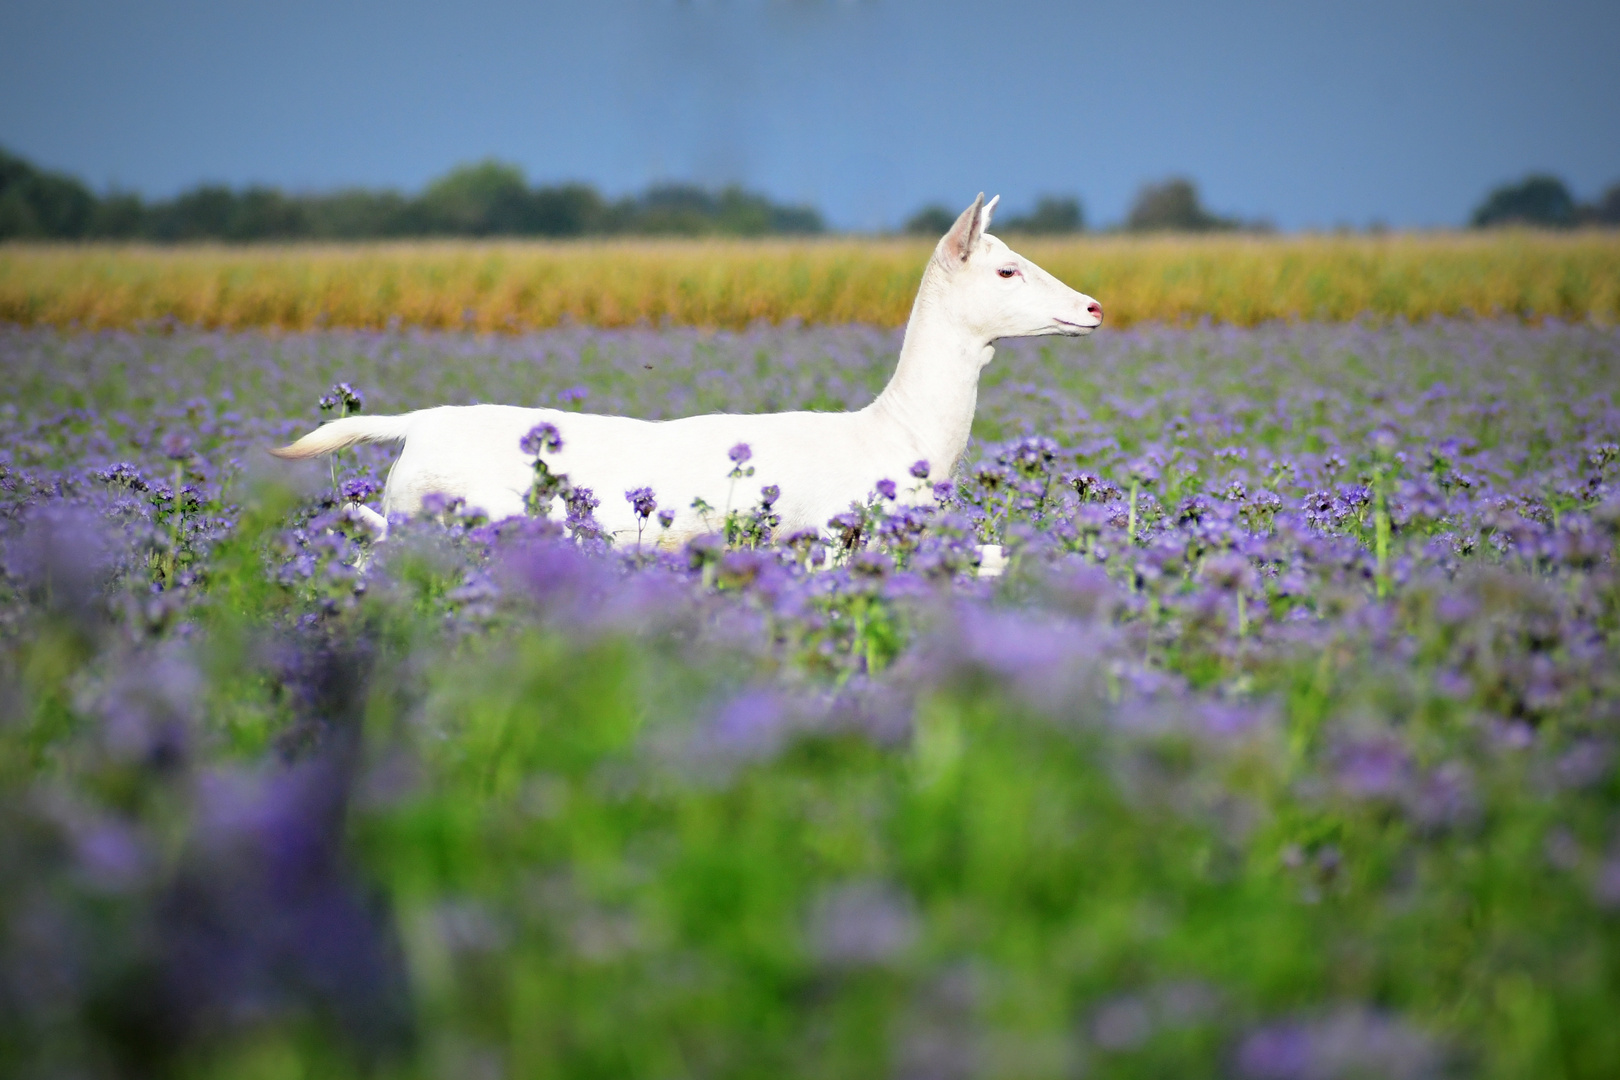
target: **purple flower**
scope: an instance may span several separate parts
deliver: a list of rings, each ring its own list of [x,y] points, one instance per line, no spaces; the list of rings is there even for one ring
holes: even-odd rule
[[[1394,736],[1385,736],[1353,743],[1341,749],[1336,756],[1337,778],[1341,787],[1352,796],[1363,798],[1392,798],[1404,792],[1411,778],[1411,762],[1406,750]]]
[[[345,856],[343,837],[344,775],[324,759],[278,773],[213,772],[202,777],[198,794],[199,836],[184,873],[165,902],[161,930],[166,1005],[204,1027],[229,1031],[241,1016],[313,1007],[327,1011],[361,1044],[390,1042],[404,1033],[404,972],[384,917],[359,888]]]
[[[118,462],[98,472],[95,477],[104,484],[121,487],[137,492],[144,492],[149,489],[149,485],[136,466],[127,462]]]
[[[194,668],[177,656],[146,656],[141,663],[129,665],[111,682],[98,710],[102,718],[104,744],[114,757],[162,770],[172,769],[183,761],[189,748],[195,703],[202,692],[202,681]]]
[[[912,477],[921,480],[926,480],[931,472],[928,460],[919,460],[910,466],[909,472]]]
[[[860,515],[852,511],[846,511],[835,515],[828,519],[828,524],[831,529],[848,534],[859,535],[863,528],[863,521]]]
[[[600,506],[600,501],[589,487],[573,486],[564,495],[566,510],[564,525],[576,538],[587,540],[595,540],[601,537],[601,527],[594,517],[594,510]]]
[[[342,407],[347,415],[361,412],[363,407],[363,397],[356,389],[346,382],[340,382],[332,386],[327,395],[323,396],[318,403],[321,411],[326,412]]]
[[[148,883],[150,872],[159,864],[150,839],[138,825],[118,815],[87,816],[75,808],[67,811],[66,827],[71,837],[77,872],[92,890],[107,893],[126,893]]]
[[[1578,789],[1589,787],[1609,775],[1613,749],[1609,745],[1590,739],[1584,739],[1577,742],[1557,758],[1553,772],[1559,787]]]
[[[1362,1077],[1377,1077],[1381,1080],[1421,1080],[1442,1075],[1447,1060],[1437,1042],[1391,1015],[1348,1007],[1320,1019],[1297,1019],[1269,1025],[1249,1035],[1237,1049],[1238,1073],[1253,1080],[1358,1080]]]
[[[1083,502],[1104,502],[1121,497],[1121,491],[1112,484],[1093,474],[1082,472],[1070,477],[1069,482]]]
[[[741,466],[750,460],[752,456],[752,452],[748,444],[744,443],[738,443],[728,451],[728,455],[731,461],[736,465]]]
[[[563,445],[559,430],[552,423],[542,422],[529,430],[520,440],[519,447],[524,454],[538,455],[544,451],[555,452],[560,451]]]
[[[651,516],[657,508],[653,490],[649,487],[640,487],[626,492],[625,497],[639,517],[644,520]]]
[[[1464,825],[1476,819],[1480,809],[1472,774],[1466,765],[1460,762],[1446,762],[1431,772],[1410,796],[1411,812],[1418,823],[1431,829],[1440,829]]]
[[[180,432],[170,432],[164,436],[161,445],[162,450],[165,456],[172,460],[179,461],[187,460],[192,454],[192,439],[187,435]]]
[[[1223,554],[1209,559],[1205,564],[1203,574],[1215,587],[1228,592],[1245,592],[1253,589],[1255,576],[1253,568],[1248,559],[1236,554]]]
[[[1104,1004],[1093,1016],[1090,1026],[1093,1041],[1102,1049],[1110,1051],[1133,1050],[1147,1041],[1153,1030],[1153,1017],[1146,1002],[1138,996],[1130,995]]]
[[[344,481],[341,488],[343,497],[350,502],[363,503],[380,490],[377,484],[371,479],[362,477]]]
[[[85,507],[59,501],[22,507],[23,527],[0,550],[5,555],[0,570],[45,604],[89,621],[99,618],[100,599],[119,560],[115,539],[100,517]]]
[[[790,716],[781,697],[772,690],[756,688],[746,690],[729,700],[700,732],[696,749],[703,757],[715,757],[730,761],[765,759],[775,754],[781,747],[789,732]]]
[[[858,551],[852,557],[849,564],[850,573],[855,577],[873,580],[880,580],[888,576],[893,570],[893,559],[885,553],[877,551]]]
[[[1593,883],[1593,896],[1601,906],[1610,910],[1620,909],[1620,852],[1609,857],[1600,867]]]
[[[810,916],[809,938],[813,954],[822,963],[836,968],[883,964],[897,958],[911,947],[917,936],[916,916],[910,899],[906,894],[883,882],[861,881],[831,887],[822,892],[813,904]]]
[[[1238,1052],[1238,1071],[1254,1080],[1313,1080],[1317,1074],[1312,1071],[1312,1046],[1309,1031],[1299,1024],[1278,1024],[1261,1029],[1244,1040]]]
[[[894,500],[897,496],[897,490],[895,482],[889,479],[881,479],[876,482],[875,488],[878,494],[883,498],[887,500]]]
[[[434,491],[428,493],[421,498],[421,510],[424,515],[435,518],[457,513],[464,504],[465,500],[458,496],[448,496],[441,492]]]

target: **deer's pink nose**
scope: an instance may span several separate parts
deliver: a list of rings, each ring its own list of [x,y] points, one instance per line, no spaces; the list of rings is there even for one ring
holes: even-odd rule
[[[1103,310],[1101,304],[1093,300],[1088,304],[1087,309],[1088,313],[1096,317],[1101,320],[1103,316]]]

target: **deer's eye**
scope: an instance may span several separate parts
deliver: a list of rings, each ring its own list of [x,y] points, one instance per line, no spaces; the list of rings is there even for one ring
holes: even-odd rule
[[[1003,266],[997,270],[1000,277],[1005,278],[1012,278],[1020,272],[1016,266]]]

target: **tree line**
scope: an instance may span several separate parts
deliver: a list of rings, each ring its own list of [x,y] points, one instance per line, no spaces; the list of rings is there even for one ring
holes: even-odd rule
[[[1138,191],[1123,226],[1124,230],[1134,232],[1172,231],[1187,232],[1236,231],[1273,232],[1275,227],[1266,221],[1250,221],[1214,213],[1203,205],[1196,184],[1190,179],[1178,176],[1143,185]],[[995,224],[999,233],[1033,235],[1062,235],[1084,232],[1087,227],[1084,211],[1079,199],[1072,196],[1042,195],[1030,213],[998,217]],[[942,205],[929,205],[906,221],[905,231],[919,235],[942,233],[954,220],[955,215]]]
[[[585,183],[530,187],[519,167],[491,160],[458,167],[413,196],[391,190],[352,188],[329,193],[291,194],[266,186],[199,185],[171,199],[148,201],[132,193],[96,194],[79,179],[39,168],[0,149],[0,239],[88,239],[168,242],[217,241],[361,240],[418,237],[560,237],[626,235],[799,235],[825,232],[825,222],[814,207],[780,204],[736,186],[715,191],[688,184],[658,184],[638,195],[611,201]]]
[[[1514,224],[1558,228],[1592,225],[1620,226],[1620,182],[1613,184],[1592,203],[1579,202],[1560,178],[1546,174],[1533,174],[1516,183],[1504,184],[1492,190],[1470,216],[1470,225],[1480,228]]]
[[[1520,181],[1495,187],[1468,217],[1473,229],[1515,225],[1548,228],[1568,228],[1582,226],[1620,226],[1620,182],[1615,183],[1590,203],[1578,201],[1563,180],[1547,174],[1533,174]],[[1263,220],[1249,220],[1218,214],[1205,207],[1193,180],[1178,176],[1140,186],[1121,228],[1127,232],[1165,232],[1274,231],[1274,226]],[[1046,235],[1076,233],[1086,230],[1084,211],[1077,198],[1047,195],[1039,198],[1032,213],[996,219],[997,232]],[[956,215],[941,204],[926,206],[906,222],[905,231],[919,235],[937,235],[950,226]]]
[[[819,234],[827,229],[815,207],[780,204],[734,185],[717,191],[690,184],[658,184],[637,195],[611,201],[586,183],[530,187],[519,167],[493,160],[457,167],[414,196],[387,189],[351,188],[328,193],[290,194],[269,186],[199,185],[171,199],[149,201],[133,193],[97,194],[75,177],[45,170],[0,148],[0,238],[234,242],[452,237],[566,237],[622,235],[743,236]],[[1470,226],[1481,228],[1513,224],[1555,228],[1620,224],[1620,182],[1588,204],[1577,200],[1563,181],[1552,175],[1536,174],[1492,190],[1469,217]],[[1273,231],[1273,225],[1212,212],[1203,204],[1195,182],[1179,176],[1141,186],[1121,228],[1129,232]],[[1074,195],[1043,195],[1027,214],[1005,214],[997,218],[997,232],[1033,235],[1074,235],[1088,228],[1083,206]],[[956,210],[936,204],[924,207],[905,222],[905,233],[940,236],[955,220]]]

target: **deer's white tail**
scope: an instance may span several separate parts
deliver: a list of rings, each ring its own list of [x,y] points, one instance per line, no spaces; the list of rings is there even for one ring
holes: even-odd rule
[[[271,454],[282,459],[300,460],[327,454],[362,442],[400,442],[408,436],[412,414],[390,416],[354,416],[338,419],[324,425],[288,446],[269,450]]]

